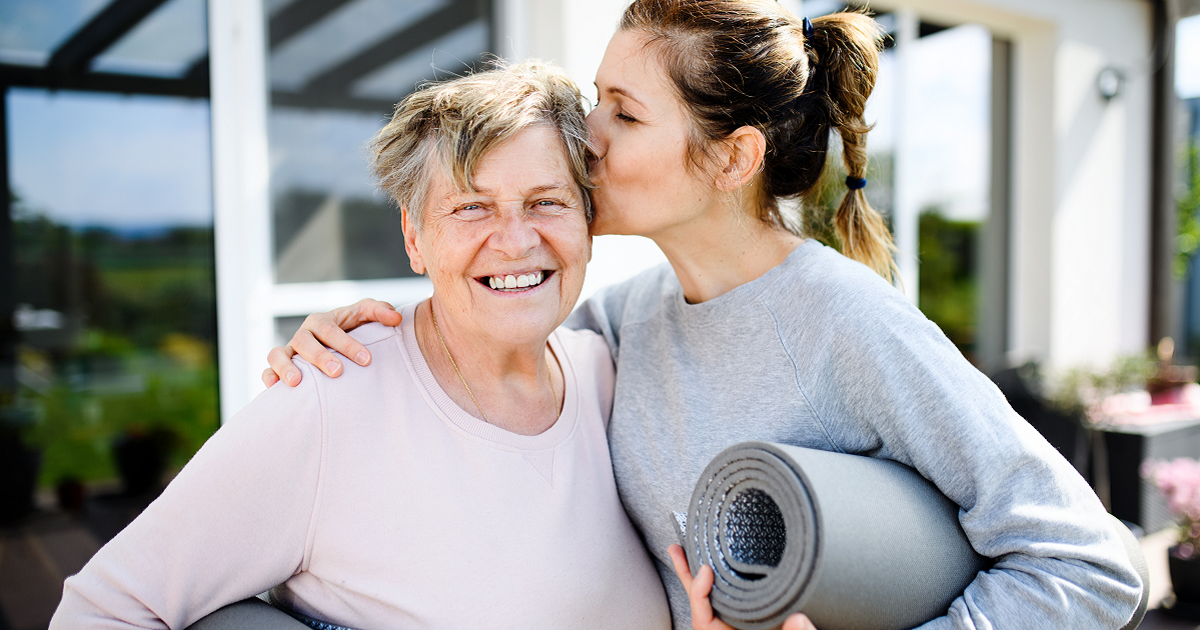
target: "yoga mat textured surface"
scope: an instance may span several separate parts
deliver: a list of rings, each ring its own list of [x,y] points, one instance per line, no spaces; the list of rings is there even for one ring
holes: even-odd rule
[[[719,453],[705,469],[694,491],[685,526],[684,544],[690,567],[712,566],[716,575],[710,602],[723,621],[743,630],[775,628],[792,612],[805,612],[820,630],[896,630],[911,628],[943,614],[980,570],[986,570],[992,563],[974,551],[958,523],[958,507],[912,469],[890,461],[762,442],[745,442]]]

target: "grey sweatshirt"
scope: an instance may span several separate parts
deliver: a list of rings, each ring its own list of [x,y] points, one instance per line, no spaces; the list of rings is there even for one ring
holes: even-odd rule
[[[1129,619],[1140,594],[1140,582],[1094,493],[1068,462],[1012,410],[993,383],[967,362],[942,332],[878,275],[815,241],[808,241],[767,274],[718,298],[696,305],[687,304],[671,268],[666,264],[605,290],[581,306],[566,325],[595,330],[606,337],[618,366],[614,406],[608,435],[620,498],[648,544],[669,594],[675,629],[691,628],[687,597],[671,567],[666,548],[679,540],[673,512],[685,512],[700,472],[715,454],[738,441],[760,440],[889,459],[914,467],[961,507],[960,521],[976,551],[997,560],[993,569],[978,576],[947,612],[922,628],[1015,628],[1080,629],[1119,628]]]

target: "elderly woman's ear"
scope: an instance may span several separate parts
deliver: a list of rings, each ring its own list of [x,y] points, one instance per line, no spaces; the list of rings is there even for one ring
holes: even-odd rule
[[[422,257],[416,242],[416,231],[409,221],[409,214],[407,208],[402,208],[400,214],[401,214],[402,228],[404,235],[404,246],[410,261],[410,267],[415,273],[424,275],[425,271],[425,265]]]

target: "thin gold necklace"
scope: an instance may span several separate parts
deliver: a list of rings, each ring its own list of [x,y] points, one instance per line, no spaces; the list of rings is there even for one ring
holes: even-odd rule
[[[429,306],[431,316],[439,342],[457,375],[480,414],[483,420],[488,423],[492,424],[482,409],[456,363],[445,342],[440,330],[435,312],[431,302]],[[547,362],[549,382],[553,397],[553,403],[556,410],[556,419],[561,412],[558,395],[553,383],[552,368],[548,359]]]

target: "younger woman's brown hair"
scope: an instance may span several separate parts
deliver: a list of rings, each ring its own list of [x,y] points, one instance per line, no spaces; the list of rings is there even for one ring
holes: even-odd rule
[[[863,120],[865,104],[875,84],[883,31],[873,19],[859,12],[844,12],[812,19],[812,37],[805,37],[803,22],[771,0],[635,0],[625,11],[619,28],[646,33],[695,125],[689,148],[694,159],[744,125],[762,131],[767,143],[760,183],[759,218],[764,222],[797,232],[798,221],[785,220],[778,199],[805,195],[817,185],[826,166],[831,131],[841,135],[843,160],[850,180],[865,179],[867,164],[865,140],[870,127]],[[892,236],[882,217],[871,207],[861,189],[847,190],[833,221],[845,255],[867,265],[889,280],[897,276]]]

